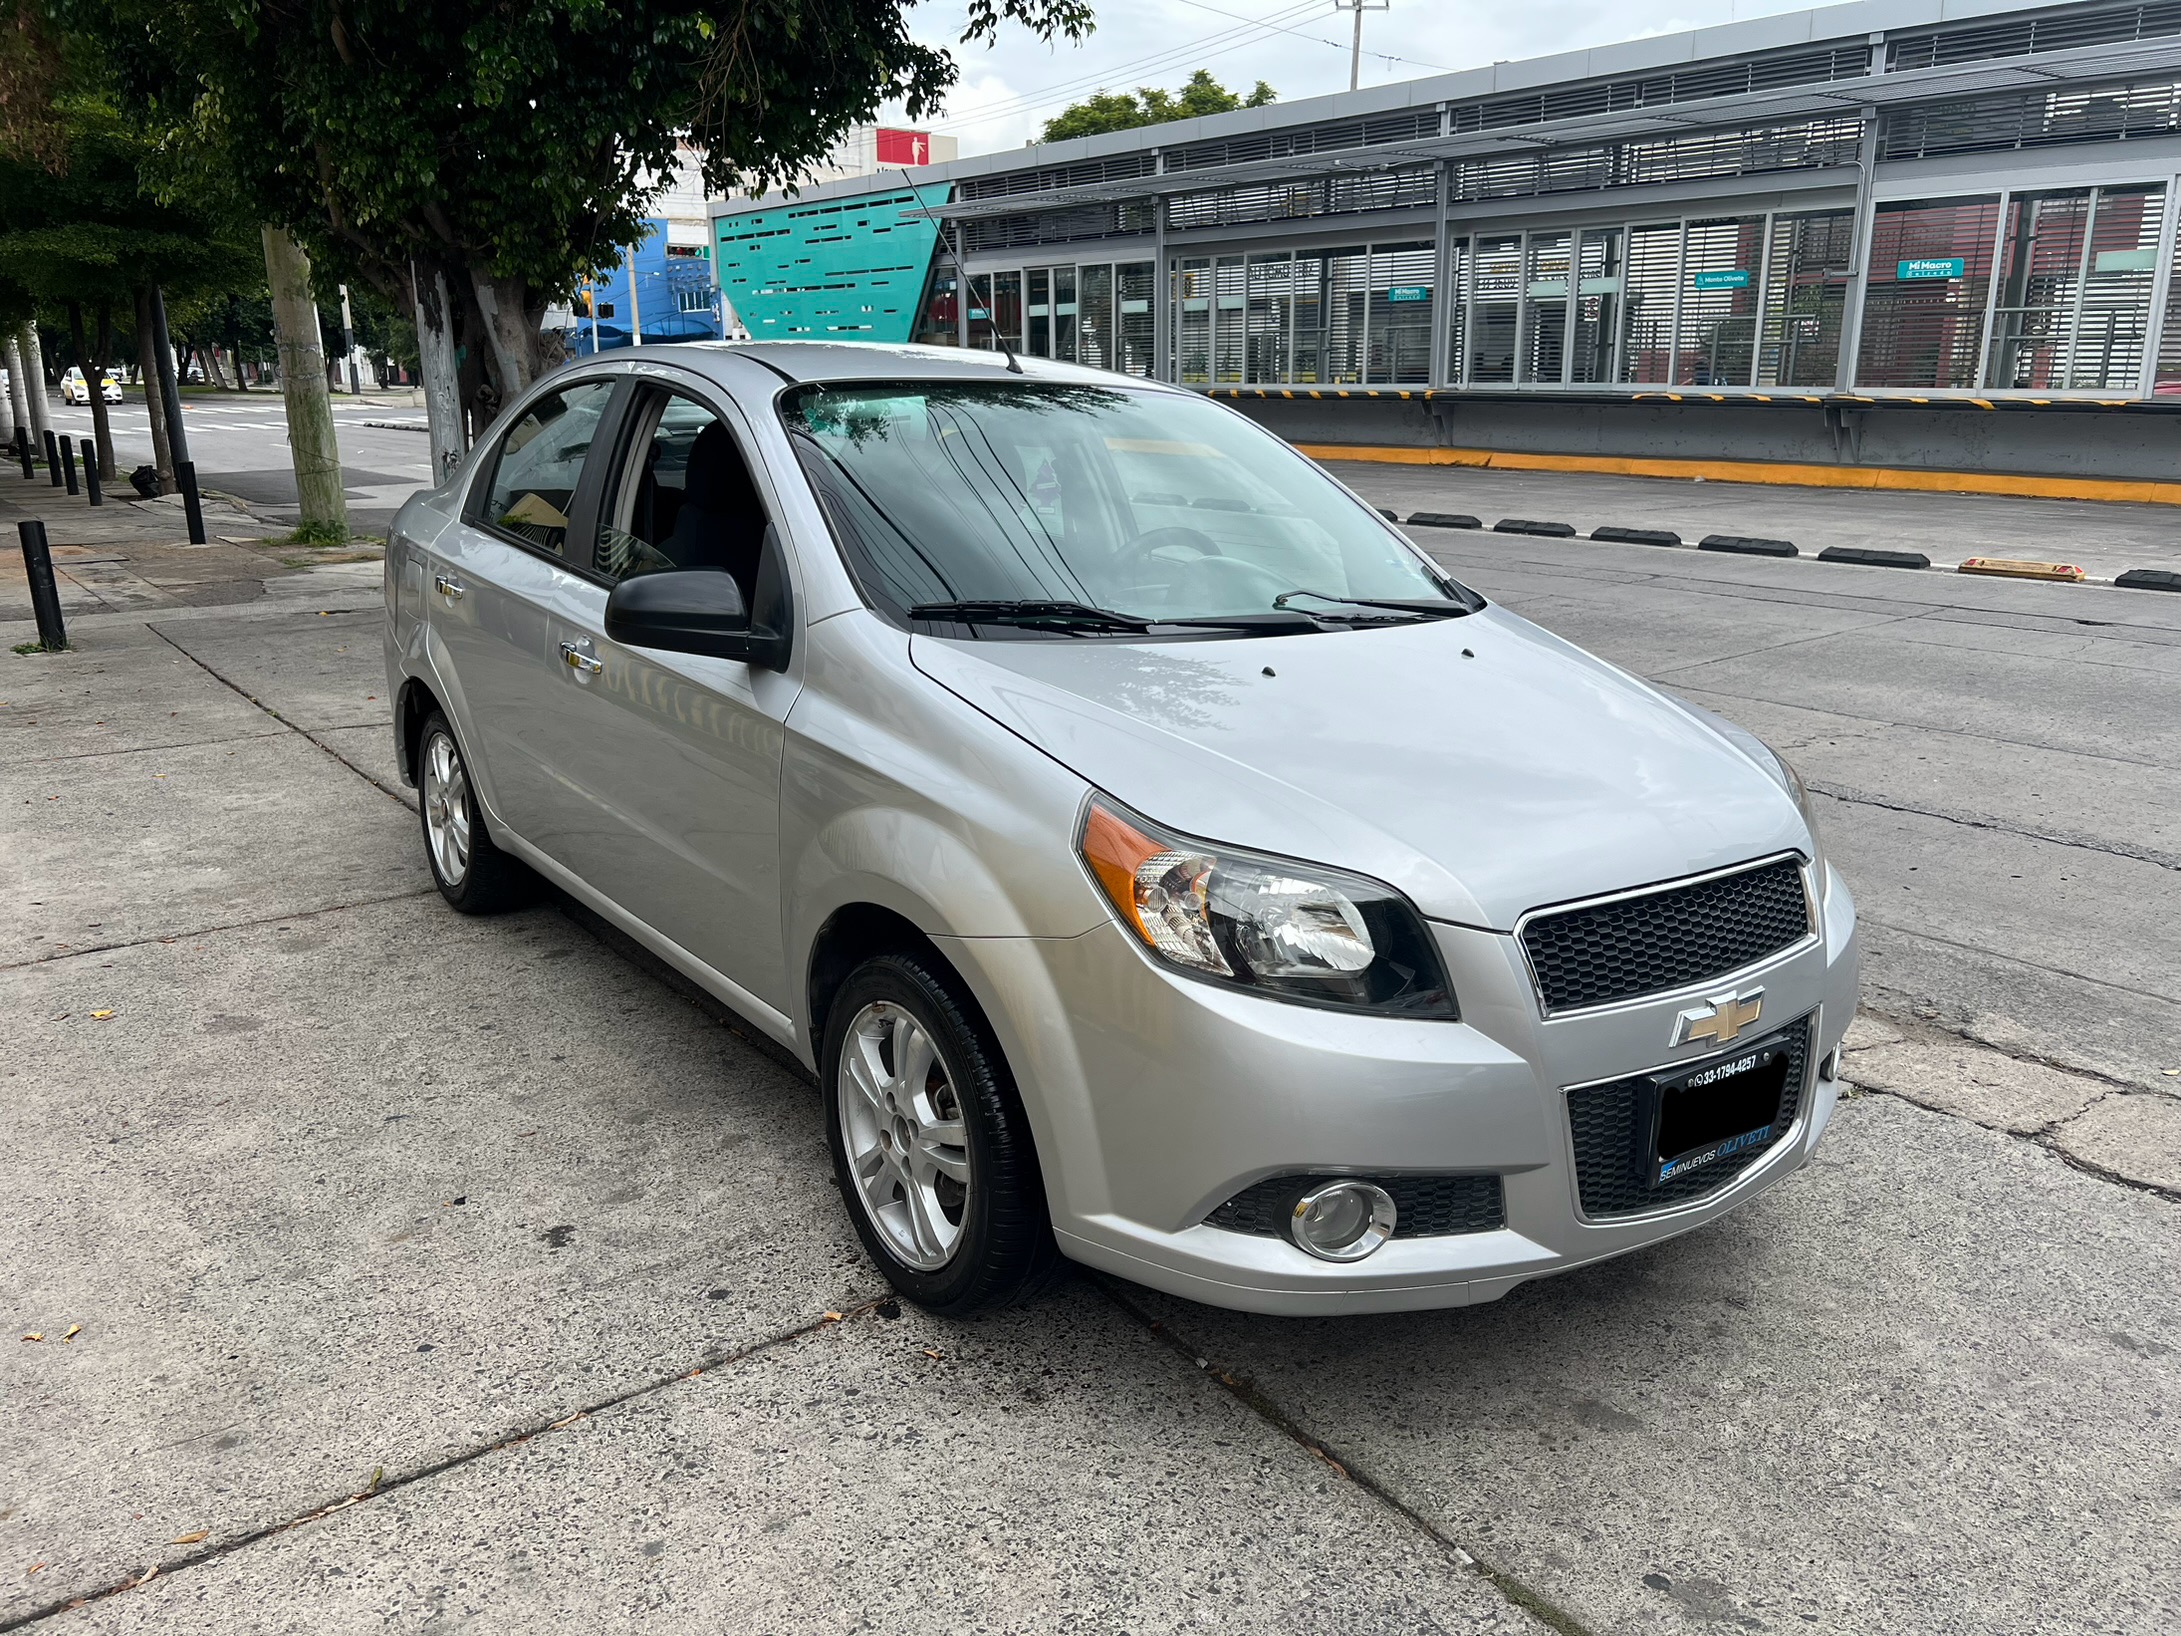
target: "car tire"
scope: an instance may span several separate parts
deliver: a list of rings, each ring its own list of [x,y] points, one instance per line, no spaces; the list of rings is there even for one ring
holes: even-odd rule
[[[825,1115],[837,1182],[860,1238],[895,1290],[936,1315],[964,1317],[1035,1299],[1055,1283],[1066,1267],[1053,1239],[1036,1152],[1021,1101],[992,1032],[956,978],[923,955],[891,954],[872,959],[851,973],[830,1006],[820,1063]]]
[[[536,877],[527,867],[500,849],[490,835],[458,740],[443,713],[435,711],[425,722],[417,742],[416,774],[422,831],[428,864],[441,895],[459,912],[478,915],[499,913],[528,904],[535,895]]]

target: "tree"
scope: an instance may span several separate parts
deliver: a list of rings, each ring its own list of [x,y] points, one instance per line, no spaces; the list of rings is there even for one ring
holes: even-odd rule
[[[910,37],[903,0],[533,0],[522,6],[463,0],[52,0],[70,29],[101,37],[125,64],[128,100],[169,149],[230,173],[263,220],[291,231],[328,276],[371,287],[416,312],[437,456],[447,459],[455,351],[461,345],[484,365],[483,420],[558,358],[539,330],[546,306],[616,260],[675,167],[684,141],[698,145],[708,187],[792,185],[848,128],[897,100],[912,120],[935,110],[958,74],[951,55]],[[1089,0],[968,0],[964,42],[989,40],[1006,20],[1077,39],[1090,29]]]
[[[1262,106],[1277,100],[1270,84],[1260,79],[1245,97],[1227,90],[1205,69],[1197,69],[1177,93],[1146,86],[1132,93],[1100,90],[1085,101],[1073,104],[1045,124],[1040,141],[1052,142]]]
[[[143,144],[102,90],[97,61],[85,50],[61,54],[58,81],[39,88],[35,109],[18,108],[10,123],[0,123],[0,276],[28,291],[61,325],[76,364],[95,388],[90,394],[96,462],[103,478],[116,476],[107,406],[95,385],[114,360],[115,321],[133,332],[138,293],[156,283],[194,291],[229,284],[253,271],[249,250],[236,243],[231,224],[182,205],[155,201],[142,187]]]

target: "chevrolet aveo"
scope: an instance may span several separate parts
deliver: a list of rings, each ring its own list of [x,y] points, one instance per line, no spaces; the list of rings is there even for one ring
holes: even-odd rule
[[[1699,1226],[1784,1178],[1812,1153],[1835,1106],[1837,1049],[1855,1007],[1855,914],[1794,771],[1746,731],[1598,661],[1458,584],[1370,507],[1285,443],[1199,395],[1085,369],[947,349],[772,343],[653,348],[555,374],[512,405],[461,472],[401,510],[386,559],[386,648],[403,772],[419,786],[424,846],[444,897],[467,913],[508,907],[544,877],[716,995],[815,1071],[841,1196],[870,1255],[902,1294],[957,1315],[1024,1297],[1069,1259],[1200,1301],[1285,1314],[1459,1305]]]

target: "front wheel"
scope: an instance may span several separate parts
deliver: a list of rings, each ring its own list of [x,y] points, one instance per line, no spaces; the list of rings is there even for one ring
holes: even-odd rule
[[[958,1317],[1022,1301],[1043,1293],[1063,1266],[1052,1238],[1035,1151],[1022,1108],[997,1046],[956,979],[916,955],[898,954],[875,958],[853,972],[831,1005],[821,1065],[829,1137],[839,1184],[860,1238],[896,1290],[933,1312]]]

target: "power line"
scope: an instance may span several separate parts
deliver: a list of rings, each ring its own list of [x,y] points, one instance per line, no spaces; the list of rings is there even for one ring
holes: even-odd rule
[[[1394,54],[1366,50],[1364,55],[1390,64],[1398,62],[1418,67],[1444,72],[1458,72],[1449,66],[1399,56]],[[1345,51],[1350,49],[1337,41],[1309,34],[1297,29],[1269,23],[1260,25],[1298,38],[1326,45],[1336,50]],[[1205,3],[1201,0],[1178,0],[1182,4],[1221,16],[1236,17],[1240,16]]]
[[[1245,20],[1241,26],[1220,30],[1142,58],[1111,65],[1094,73],[1050,84],[1004,100],[974,115],[935,122],[934,130],[983,123],[1064,101],[1085,90],[1104,87],[1186,61],[1217,55],[1257,42],[1266,31],[1279,29],[1279,22],[1317,9],[1317,0],[1302,0],[1301,4],[1284,7],[1263,19]]]

